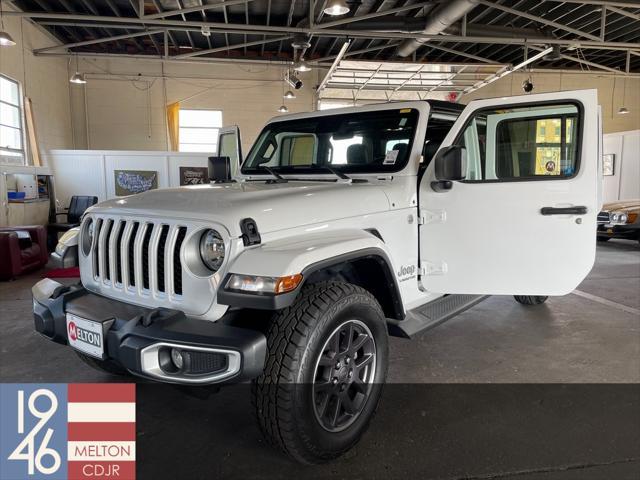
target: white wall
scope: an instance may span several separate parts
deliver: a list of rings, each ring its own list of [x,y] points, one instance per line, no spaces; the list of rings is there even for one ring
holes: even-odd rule
[[[168,150],[165,105],[180,101],[182,108],[201,108],[222,110],[223,125],[240,125],[244,153],[246,153],[266,121],[278,114],[277,109],[283,102],[283,68],[275,65],[169,63],[147,60],[80,57],[80,71],[87,73],[88,84],[71,88],[76,148],[142,150]],[[285,101],[291,112],[311,111],[315,106],[314,89],[317,73],[300,75],[306,85],[296,92],[298,98]]]
[[[180,185],[179,166],[205,167],[209,165],[206,154],[198,153],[186,153],[159,151],[72,150],[53,150],[45,157],[54,175],[56,200],[64,207],[68,206],[71,196],[78,195],[97,196],[99,201],[115,198],[114,170],[146,170],[158,172],[158,188],[176,187]]]
[[[615,159],[614,176],[604,176],[604,183],[603,198],[604,202],[609,202],[619,200],[640,199],[640,129],[635,131],[623,132],[604,135],[603,150],[603,154],[615,154]]]
[[[58,42],[27,20],[14,17],[4,16],[4,27],[16,42],[16,46],[0,48],[0,73],[20,82],[23,94],[31,98],[37,135],[41,153],[44,154],[47,150],[57,148],[73,148],[68,86],[69,87],[67,66],[68,62],[66,58],[50,58],[36,57],[31,53],[32,49],[54,45]],[[6,8],[5,1],[2,8]]]

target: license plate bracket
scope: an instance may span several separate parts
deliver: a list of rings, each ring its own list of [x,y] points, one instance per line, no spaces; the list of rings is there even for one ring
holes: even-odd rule
[[[83,318],[67,312],[66,317],[67,337],[69,345],[73,348],[87,355],[103,360],[105,357],[105,330],[103,322],[98,322]]]

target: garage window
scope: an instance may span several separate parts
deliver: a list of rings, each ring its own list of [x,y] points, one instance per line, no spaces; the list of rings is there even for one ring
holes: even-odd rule
[[[577,105],[560,104],[551,105],[493,109],[478,112],[469,120],[465,129],[456,143],[465,147],[467,158],[467,181],[501,181],[539,179],[558,179],[571,177],[577,172],[578,164],[580,115]]]
[[[5,76],[0,75],[0,158],[4,161],[1,163],[24,164],[25,156],[23,139],[22,114],[22,107],[19,84]]]
[[[179,113],[179,151],[186,152],[204,152],[214,154],[217,150],[217,145],[219,129],[222,127],[222,112],[218,110],[209,110],[181,109]]]

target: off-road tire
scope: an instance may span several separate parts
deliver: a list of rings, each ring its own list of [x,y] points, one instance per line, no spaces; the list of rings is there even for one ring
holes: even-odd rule
[[[539,305],[545,303],[549,296],[514,296],[514,299],[519,303],[525,305]]]
[[[335,459],[353,447],[365,432],[376,411],[386,376],[388,359],[388,338],[385,317],[379,304],[369,292],[357,286],[345,282],[331,281],[305,286],[293,305],[277,313],[273,319],[267,334],[267,357],[263,373],[252,384],[252,398],[259,427],[267,441],[297,461],[308,464],[322,463]],[[336,330],[350,321],[346,318],[365,323],[374,341],[376,359],[373,370],[371,388],[358,416],[343,431],[328,431],[322,425],[316,414],[313,380],[317,373],[319,359]]]
[[[102,360],[91,357],[80,352],[74,350],[78,357],[86,364],[94,369],[111,375],[120,376],[124,376],[129,375],[128,371],[115,363],[111,361],[107,360]]]

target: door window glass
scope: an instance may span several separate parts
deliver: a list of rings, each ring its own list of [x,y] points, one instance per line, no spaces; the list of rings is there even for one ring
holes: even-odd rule
[[[574,105],[554,105],[552,106],[524,107],[478,111],[468,122],[466,127],[455,144],[465,146],[467,158],[467,181],[529,179],[564,178],[573,176],[576,172],[578,164],[578,108]]]

